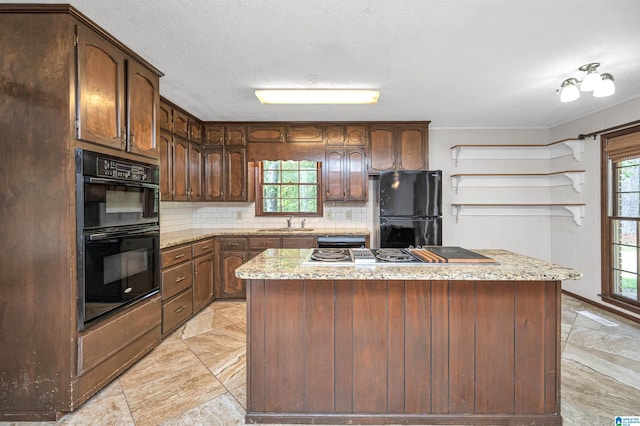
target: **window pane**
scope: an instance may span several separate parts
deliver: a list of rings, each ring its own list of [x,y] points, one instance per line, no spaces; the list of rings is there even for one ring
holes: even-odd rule
[[[637,165],[640,165],[640,158],[636,158],[632,159],[619,162],[618,165],[621,167]]]
[[[266,212],[272,212],[272,213],[280,211],[279,206],[279,200],[277,199],[264,199],[263,202],[263,211]]]
[[[627,272],[618,270],[614,270],[614,292],[623,296],[628,297],[632,299],[637,300],[638,296],[638,291],[637,274]]]
[[[298,162],[296,161],[291,160],[287,161],[283,161],[282,164],[282,169],[285,170],[293,170],[297,171],[298,169]]]
[[[612,242],[616,244],[622,244],[636,246],[638,245],[637,236],[637,222],[629,220],[612,220]]]
[[[280,161],[263,161],[263,166],[265,170],[277,170],[281,168],[280,165]]]
[[[300,188],[300,198],[312,198],[316,199],[317,197],[317,187],[314,185],[302,185],[298,188]]]
[[[300,197],[299,196],[298,185],[283,185],[282,187],[281,198],[291,199]]]
[[[262,161],[262,179],[257,182],[262,186],[259,190],[262,195],[262,213],[294,213],[298,212],[311,213],[318,213],[319,206],[319,198],[318,163],[314,161]]]
[[[301,199],[300,202],[300,211],[303,212],[316,212],[317,210],[317,200],[315,199]]]
[[[298,175],[298,171],[296,170],[294,171],[283,171],[282,174],[282,183],[297,183],[299,180]]]
[[[637,271],[637,261],[638,251],[637,247],[621,245],[614,244],[612,247],[615,261],[613,267],[624,271],[636,273]]]
[[[280,182],[280,172],[278,171],[265,170],[264,173],[264,177],[263,181],[266,183],[276,183]]]
[[[639,195],[636,191],[631,193],[622,193],[618,194],[618,215],[625,217],[640,217],[640,210]]]
[[[285,199],[287,200],[282,200],[282,207],[281,211],[286,212],[293,212],[291,213],[299,212],[299,200],[297,199]]]
[[[317,173],[314,169],[313,171],[301,171],[300,174],[300,182],[303,183],[316,183],[317,179]]]

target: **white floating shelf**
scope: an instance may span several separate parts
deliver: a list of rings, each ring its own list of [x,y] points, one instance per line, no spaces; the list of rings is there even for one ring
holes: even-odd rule
[[[457,166],[460,160],[509,160],[516,159],[539,160],[548,160],[570,155],[577,161],[580,162],[584,148],[584,140],[578,139],[567,139],[544,145],[456,145],[451,148],[452,159],[455,160]]]
[[[543,174],[458,174],[452,175],[451,185],[456,189],[457,194],[461,188],[468,187],[541,187],[572,186],[577,193],[580,193],[584,182],[585,170],[568,170],[558,172]]]
[[[486,216],[561,216],[572,217],[577,226],[581,226],[581,221],[584,216],[585,210],[585,204],[452,204],[452,212],[458,222],[460,217],[465,215]]]

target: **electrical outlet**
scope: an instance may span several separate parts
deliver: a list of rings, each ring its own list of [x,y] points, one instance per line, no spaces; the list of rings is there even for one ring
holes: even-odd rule
[[[332,212],[330,210],[326,212],[326,218],[329,220],[331,220],[332,216]]]
[[[237,213],[237,220],[242,220],[242,212],[238,210]]]
[[[347,210],[345,213],[345,216],[346,220],[352,220],[352,212],[351,210]]]

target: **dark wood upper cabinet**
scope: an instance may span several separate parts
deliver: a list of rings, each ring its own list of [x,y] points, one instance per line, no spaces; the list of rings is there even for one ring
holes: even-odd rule
[[[322,143],[324,142],[324,130],[323,126],[317,125],[300,125],[296,126],[287,126],[286,135],[286,142],[299,142]]]
[[[234,125],[226,125],[225,128],[225,145],[232,146],[242,146],[246,145],[246,130],[244,126]]]
[[[77,134],[78,139],[103,145],[117,149],[124,149],[126,145],[126,124],[124,98],[126,84],[125,77],[125,54],[97,34],[82,26],[78,26],[78,40],[77,44],[78,60],[78,81],[77,94],[79,102],[78,107]]]
[[[370,156],[369,165],[369,173],[378,173],[384,170],[393,170],[395,163],[395,127],[391,126],[372,126],[370,132],[370,139],[369,152]]]
[[[186,114],[181,111],[174,109],[173,114],[174,115],[173,120],[173,132],[181,137],[188,138],[189,134],[189,130],[188,123],[189,119],[187,114]]]
[[[159,106],[159,93],[158,78],[151,71],[135,62],[130,60],[127,67],[128,69],[129,81],[127,93],[128,95],[128,104],[129,120],[128,131],[129,151],[134,153],[151,157],[157,158],[158,154],[156,142],[157,127],[156,112]]]
[[[324,178],[322,183],[324,192],[324,201],[344,201],[346,195],[344,185],[343,169],[344,167],[343,163],[345,153],[343,148],[327,148],[325,152],[325,160],[323,166]]]
[[[347,148],[345,154],[344,166],[345,172],[345,188],[346,190],[345,201],[367,201],[367,193],[368,177],[367,173],[365,147],[360,148]]]
[[[363,125],[364,126],[347,126],[346,129],[346,146],[365,146],[367,142],[367,127]]]
[[[345,141],[345,134],[344,136],[345,131],[344,126],[336,125],[331,125],[326,128],[326,146],[343,146]]]
[[[202,139],[202,123],[192,118],[189,118],[189,139],[194,142],[199,143],[201,143]]]
[[[202,201],[203,199],[202,184],[204,168],[204,159],[202,147],[198,144],[191,142],[189,144],[188,160],[189,168],[188,172],[189,190],[188,188],[189,201]]]
[[[224,201],[224,171],[223,148],[208,146],[204,148],[204,172],[203,181],[204,201]]]
[[[189,141],[179,137],[173,136],[172,168],[173,194],[172,199],[175,201],[187,201],[189,197]]]
[[[428,168],[428,123],[407,124],[393,125],[372,125],[370,130],[369,153],[369,161],[368,170],[369,174],[377,174],[382,171],[393,170],[424,170]]]
[[[158,112],[158,119],[159,127],[170,132],[173,132],[173,112],[172,107],[161,101],[159,105]]]
[[[224,127],[221,125],[205,124],[204,129],[204,139],[203,143],[206,145],[223,145],[224,137]]]
[[[172,158],[173,146],[173,139],[171,134],[165,131],[161,130],[159,134],[158,141],[160,168],[160,200],[163,201],[172,200],[173,196],[172,192],[173,176],[172,170],[173,164]]]
[[[259,125],[253,124],[248,126],[248,141],[253,142],[283,142],[285,137],[284,126]]]
[[[245,152],[245,148],[241,147],[227,147],[224,152],[225,165],[224,176],[226,183],[226,188],[225,201],[247,201],[247,165]]]
[[[99,35],[82,26],[77,26],[78,82],[77,135],[78,139],[153,158],[159,157],[156,142],[157,130],[157,112],[159,108],[159,80],[157,74],[142,65]]]

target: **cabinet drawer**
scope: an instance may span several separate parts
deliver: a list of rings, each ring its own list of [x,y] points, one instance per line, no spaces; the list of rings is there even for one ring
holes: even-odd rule
[[[187,290],[170,301],[163,304],[162,308],[163,324],[163,335],[170,331],[190,317],[193,312],[193,294],[191,289]]]
[[[315,237],[283,237],[282,242],[282,248],[313,248],[317,246]]]
[[[136,304],[114,317],[88,330],[81,333],[78,339],[78,374],[82,375],[88,370],[98,365],[158,325],[160,321],[160,299],[157,295]]]
[[[247,248],[247,242],[245,238],[220,238],[219,245],[221,250],[243,250]]]
[[[193,244],[193,248],[192,252],[194,258],[195,257],[212,252],[214,247],[213,239],[208,239],[206,240],[197,242]]]
[[[162,271],[162,299],[165,301],[186,288],[191,287],[193,279],[192,267],[192,263],[188,262],[169,269],[167,269]]]
[[[281,237],[250,237],[249,240],[249,249],[275,248],[281,248]]]
[[[163,250],[161,255],[162,259],[162,269],[191,259],[192,253],[191,245],[186,245],[176,248]]]

